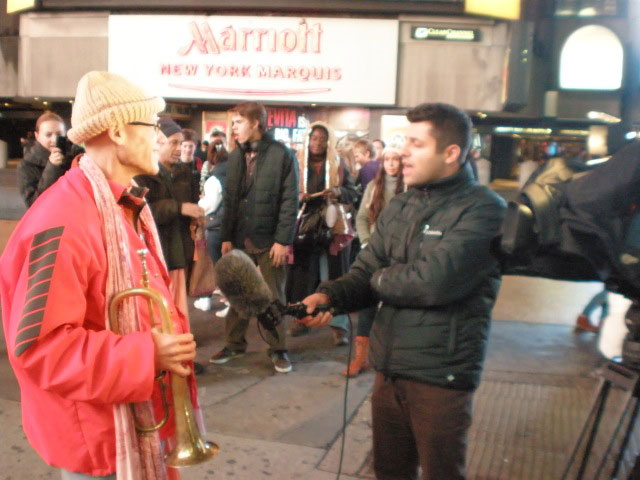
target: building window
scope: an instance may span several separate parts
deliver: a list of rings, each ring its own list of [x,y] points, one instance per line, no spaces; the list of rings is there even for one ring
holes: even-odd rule
[[[580,28],[573,32],[567,39],[562,49],[560,59],[560,76],[559,81],[561,89],[588,90],[618,90],[621,86],[623,71],[623,46],[615,33],[605,27],[597,25],[589,25]]]
[[[555,5],[555,16],[581,16],[585,17],[592,16],[617,16],[622,14],[621,7],[622,0],[556,0]]]

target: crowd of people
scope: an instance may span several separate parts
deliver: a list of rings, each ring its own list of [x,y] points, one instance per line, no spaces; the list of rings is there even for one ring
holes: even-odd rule
[[[61,469],[63,478],[110,478],[127,479],[180,478],[176,470],[163,464],[162,452],[172,447],[172,419],[154,435],[135,436],[136,422],[125,404],[136,403],[136,418],[148,418],[160,408],[168,374],[186,378],[193,407],[199,419],[196,377],[205,367],[194,362],[196,348],[189,324],[188,296],[196,290],[194,276],[203,250],[213,264],[235,248],[245,252],[259,270],[273,297],[284,304],[304,302],[310,315],[263,333],[275,372],[292,371],[286,337],[308,334],[310,328],[330,326],[336,347],[350,343],[346,314],[312,314],[318,304],[331,305],[339,312],[358,312],[354,359],[341,374],[355,377],[371,363],[376,372],[373,398],[374,465],[377,478],[416,478],[419,465],[424,479],[463,478],[466,436],[471,420],[471,399],[479,382],[488,336],[490,316],[500,282],[498,263],[489,249],[503,217],[504,201],[475,179],[469,159],[472,127],[469,117],[454,105],[424,104],[409,110],[405,145],[386,145],[382,140],[352,139],[349,155],[344,155],[330,125],[317,121],[308,126],[301,155],[274,139],[268,130],[265,106],[255,102],[240,103],[232,109],[230,138],[216,130],[202,143],[195,132],[162,115],[165,102],[115,74],[91,71],[78,83],[68,138],[74,144],[63,151],[57,139],[65,136],[65,122],[51,111],[37,119],[34,144],[20,166],[20,189],[28,208],[1,257],[0,292],[10,359],[21,387],[26,436],[46,462]],[[223,364],[245,354],[249,321],[227,303],[223,311],[225,330],[222,348],[210,358],[211,365]],[[141,286],[141,282],[165,300],[173,332],[156,329],[147,298],[130,298],[112,312],[108,303],[117,292]],[[195,299],[195,306],[214,315],[212,305],[221,295],[213,280],[206,294]]]
[[[305,136],[304,154],[297,158],[290,148],[275,141],[266,129],[266,109],[258,103],[248,101],[232,110],[232,136],[229,149],[225,132],[213,130],[208,140],[201,142],[194,130],[182,127],[168,116],[159,117],[156,155],[159,167],[158,174],[135,176],[135,184],[146,189],[145,198],[156,224],[175,302],[184,313],[188,312],[188,298],[196,289],[190,288],[196,242],[199,234],[206,240],[206,253],[214,264],[231,248],[240,248],[252,256],[276,298],[283,303],[297,303],[314,292],[321,281],[336,279],[346,273],[359,250],[366,245],[379,213],[394,195],[403,191],[401,152],[397,146],[385,148],[384,141],[353,137],[348,149],[336,150],[337,141],[330,125],[320,122],[311,124]],[[67,142],[63,118],[52,112],[44,112],[36,122],[34,142],[19,168],[20,190],[27,206],[70,169],[73,159],[84,150],[75,144],[64,153],[55,144],[61,137]],[[195,299],[194,306],[208,312],[218,301],[225,307],[211,314],[226,319],[225,346],[209,360],[217,365],[241,355],[247,347],[244,338],[249,319],[239,319],[214,282],[212,291]],[[310,329],[297,321],[287,331],[283,322],[279,327],[278,339],[266,337],[275,370],[285,374],[293,369],[286,348],[286,334],[296,337],[308,333]],[[354,359],[346,374],[354,376],[365,368],[368,349],[368,333],[376,309],[368,308],[360,312]],[[350,336],[347,314],[334,316],[331,325],[335,346],[348,345]],[[323,236],[301,234],[301,219],[318,218],[324,227]],[[203,373],[204,367],[196,362],[195,373]],[[342,157],[352,158],[348,165]],[[227,187],[227,174],[232,182]]]

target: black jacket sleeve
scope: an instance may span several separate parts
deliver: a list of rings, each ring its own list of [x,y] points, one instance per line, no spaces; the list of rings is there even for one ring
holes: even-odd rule
[[[31,206],[36,199],[49,187],[55,183],[66,171],[69,168],[64,166],[57,166],[47,161],[44,170],[30,162],[23,160],[20,165],[18,171],[18,181],[20,193],[27,207]]]
[[[346,205],[354,204],[358,201],[359,195],[358,191],[356,188],[353,177],[351,175],[343,160],[341,158],[340,163],[340,168],[343,173],[343,179],[342,184],[338,187],[339,194],[338,201],[343,204],[348,204]]]
[[[291,152],[286,150],[287,159],[284,163],[283,181],[281,187],[281,200],[276,230],[274,236],[274,241],[282,245],[288,245],[292,244],[295,233],[297,211],[298,209],[298,192],[299,182],[298,163]]]
[[[151,209],[152,215],[157,225],[167,225],[174,221],[177,217],[181,216],[181,203],[171,197],[167,197],[160,191],[162,187],[158,181],[146,175],[135,177],[136,182],[140,187],[145,187],[149,189],[146,199],[147,203]]]

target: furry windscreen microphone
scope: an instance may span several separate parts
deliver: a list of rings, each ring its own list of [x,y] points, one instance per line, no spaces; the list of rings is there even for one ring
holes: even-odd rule
[[[231,307],[237,311],[239,315],[245,318],[251,318],[265,312],[272,301],[272,295],[270,290],[251,258],[242,251],[235,249],[224,255],[216,262],[215,269],[218,286],[229,302]]]

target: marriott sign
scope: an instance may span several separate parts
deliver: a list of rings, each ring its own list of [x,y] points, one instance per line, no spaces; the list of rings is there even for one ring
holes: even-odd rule
[[[325,18],[192,16],[112,15],[109,19],[109,70],[123,75],[146,86],[150,92],[167,98],[281,101],[292,102],[373,105],[391,105],[395,103],[398,36],[398,22],[394,20],[366,20]]]

